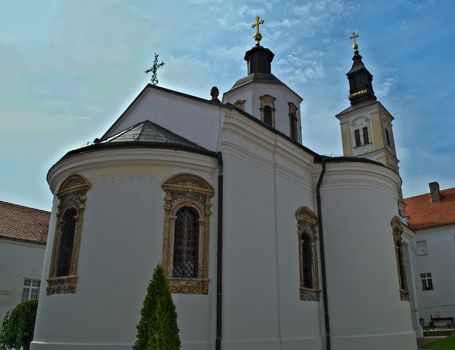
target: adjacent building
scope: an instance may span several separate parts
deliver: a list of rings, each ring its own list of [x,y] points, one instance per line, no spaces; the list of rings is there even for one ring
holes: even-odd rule
[[[5,316],[6,312],[22,301],[33,299],[38,299],[41,282],[42,271],[42,267],[46,245],[50,213],[46,211],[31,208],[11,203],[0,201],[0,321]]]
[[[455,264],[455,187],[441,191],[437,182],[433,182],[429,184],[430,189],[429,193],[411,197],[405,199],[405,209],[408,216],[409,227],[416,233],[412,241],[413,261],[413,267],[416,280],[418,302],[419,306],[420,322],[422,326],[449,327],[454,327],[455,311],[455,275],[453,271]]]

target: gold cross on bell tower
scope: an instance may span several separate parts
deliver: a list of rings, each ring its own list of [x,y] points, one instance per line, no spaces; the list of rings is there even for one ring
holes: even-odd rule
[[[358,51],[358,45],[356,39],[360,36],[354,32],[353,32],[351,37],[349,38],[352,39],[354,42],[353,47],[354,51]]]
[[[256,45],[259,46],[261,41],[262,37],[261,33],[259,32],[259,28],[261,24],[264,24],[264,20],[262,18],[261,20],[259,16],[256,16],[255,24],[254,22],[251,26],[251,28],[256,28],[256,32],[253,36],[254,40],[256,41]]]

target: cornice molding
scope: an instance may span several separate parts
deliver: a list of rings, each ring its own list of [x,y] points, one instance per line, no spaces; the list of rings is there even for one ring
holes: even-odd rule
[[[187,169],[193,169],[197,171],[203,171],[213,172],[217,167],[217,162],[215,158],[206,155],[183,151],[165,149],[136,148],[132,149],[107,149],[94,152],[80,154],[58,161],[48,172],[47,180],[51,189],[52,193],[56,194],[56,189],[65,178],[75,173],[83,174],[88,171],[95,169],[110,167],[129,167],[139,165],[144,167],[151,166],[166,166],[183,167]],[[125,168],[126,171],[121,173],[128,173],[128,169]],[[146,171],[142,171],[146,175]]]

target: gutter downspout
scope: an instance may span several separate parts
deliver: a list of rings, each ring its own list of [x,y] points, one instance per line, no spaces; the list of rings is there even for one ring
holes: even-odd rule
[[[319,243],[320,242],[321,265],[322,285],[323,300],[324,312],[325,336],[325,345],[326,350],[330,350],[331,348],[330,326],[329,317],[328,299],[327,292],[327,287],[326,270],[325,261],[324,240],[322,220],[322,216],[321,195],[320,190],[322,183],[324,177],[326,172],[326,166],[325,157],[321,157],[322,168],[317,185],[316,190],[317,207],[318,215]]]
[[[218,165],[218,200],[217,207],[218,205],[217,224],[217,273],[216,296],[216,340],[215,344],[216,346],[216,350],[221,350],[222,328],[222,284],[223,274],[222,276],[223,268],[223,199],[223,164],[222,153],[218,151],[217,155]]]

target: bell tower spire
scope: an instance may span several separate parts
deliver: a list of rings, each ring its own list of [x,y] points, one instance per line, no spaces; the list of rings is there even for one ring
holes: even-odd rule
[[[350,89],[350,93],[349,98],[351,105],[355,105],[367,101],[376,101],[376,97],[374,94],[372,83],[373,77],[371,73],[366,68],[362,61],[362,57],[359,53],[358,49],[357,38],[360,36],[353,31],[351,38],[354,42],[353,47],[354,51],[353,62],[352,68],[350,70],[347,75],[349,81]]]
[[[347,74],[349,82],[349,99],[351,106],[340,113],[336,116],[340,121],[342,135],[343,149],[344,156],[362,157],[377,161],[398,172],[398,162],[393,135],[392,122],[394,118],[387,110],[377,99],[374,93],[372,84],[373,76],[367,69],[362,61],[362,57],[359,53],[359,47],[357,41],[359,35],[353,32],[351,38],[353,41],[353,46],[354,54],[352,67]]]

